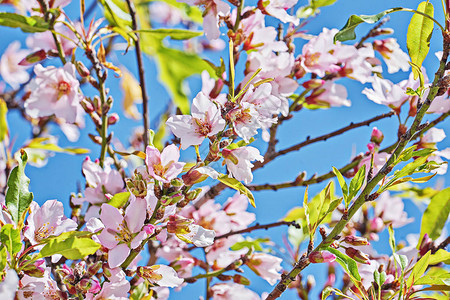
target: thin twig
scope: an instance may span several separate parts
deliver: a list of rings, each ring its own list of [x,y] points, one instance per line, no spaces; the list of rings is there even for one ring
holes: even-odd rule
[[[140,34],[136,33],[135,42],[136,57],[137,61],[139,76],[142,97],[143,103],[143,118],[144,132],[143,136],[144,142],[144,147],[146,148],[149,142],[148,137],[149,122],[148,101],[148,97],[146,89],[144,67],[141,49],[139,35]],[[132,28],[135,33],[138,29],[136,15],[136,10],[134,4],[132,0],[126,0],[129,10],[132,21]]]

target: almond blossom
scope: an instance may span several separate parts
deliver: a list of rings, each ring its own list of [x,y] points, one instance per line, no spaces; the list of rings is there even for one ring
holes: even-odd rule
[[[33,118],[45,117],[53,115],[64,120],[69,123],[75,123],[81,112],[80,102],[83,97],[79,90],[79,83],[76,77],[74,64],[66,63],[63,68],[58,68],[51,66],[46,68],[39,64],[35,66],[34,70],[36,77],[30,83],[28,87],[31,93],[25,104],[26,113]]]
[[[251,171],[253,165],[251,161],[257,160],[261,162],[265,159],[261,156],[259,150],[251,146],[247,146],[234,149],[223,149],[222,154],[224,158],[228,170],[233,177],[238,180],[248,184],[253,180],[253,175]]]
[[[253,253],[249,258],[248,262],[246,263],[249,268],[253,270],[256,274],[260,276],[272,285],[274,285],[281,278],[281,274],[279,273],[282,269],[281,265],[282,259],[275,256],[264,253]]]
[[[232,300],[236,299],[257,300],[262,299],[254,292],[244,287],[243,285],[234,283],[220,283],[215,285],[211,287],[212,297],[213,300]]]
[[[106,158],[104,164],[103,168],[99,166],[98,162],[92,162],[87,156],[82,165],[82,172],[86,178],[86,182],[88,186],[85,190],[85,198],[79,198],[73,197],[72,202],[76,205],[81,205],[86,201],[91,204],[86,214],[86,219],[88,220],[92,217],[98,217],[100,209],[99,205],[109,200],[112,196],[121,191],[122,191],[124,184],[122,177],[118,171],[110,167],[113,163],[112,158]]]
[[[188,219],[177,215],[173,215],[169,217],[169,221],[167,224],[167,231],[176,235],[180,239],[185,242],[189,243],[193,243],[196,247],[205,247],[209,246],[214,243],[215,234],[214,230],[205,229],[202,226],[196,225],[192,219]]]
[[[375,75],[372,84],[372,89],[366,88],[362,91],[369,99],[378,104],[386,105],[395,110],[397,110],[407,100],[409,96],[405,94],[405,90],[399,85],[393,83],[387,79],[382,79]]]
[[[47,200],[40,208],[37,203],[33,201],[30,206],[31,213],[29,215],[27,219],[27,226],[24,232],[24,236],[29,240],[32,245],[39,244],[42,240],[52,236],[57,236],[64,232],[76,230],[78,226],[76,222],[64,216],[64,208],[62,203],[56,200]],[[37,249],[44,247],[42,246],[38,246]]]
[[[155,265],[151,266],[138,267],[137,272],[138,276],[145,279],[152,285],[157,285],[163,287],[176,287],[181,285],[185,281],[178,277],[176,271],[172,268],[168,266],[162,265]]]
[[[311,94],[305,98],[305,103],[309,104],[330,107],[334,107],[345,106],[349,107],[351,104],[350,100],[347,99],[347,90],[343,85],[337,84],[332,81],[324,81],[323,85],[313,90]]]
[[[181,146],[183,150],[192,145],[200,145],[206,137],[213,136],[225,128],[225,120],[222,119],[220,109],[201,92],[193,99],[191,110],[191,116],[185,115],[180,115],[172,116],[167,120],[166,125],[171,129],[175,136],[179,137],[181,140]]]
[[[385,224],[391,224],[395,228],[401,227],[405,225],[414,221],[414,218],[408,218],[407,214],[404,210],[404,203],[400,197],[394,197],[390,196],[389,192],[383,192],[380,196],[376,201],[376,205],[374,211],[375,216],[379,216],[383,220]]]
[[[182,0],[182,2],[192,5],[204,6],[205,10],[203,16],[203,25],[206,37],[211,40],[218,39],[220,35],[219,24],[220,16],[224,16],[230,13],[230,6],[226,2],[219,0]]]
[[[179,162],[180,154],[178,148],[173,144],[164,148],[161,153],[157,148],[150,146],[147,147],[146,152],[146,156],[145,163],[146,163],[149,176],[150,176],[159,181],[165,183],[169,183],[173,179],[177,177],[181,172],[185,163]]]
[[[4,81],[10,85],[14,89],[19,88],[20,84],[26,83],[30,77],[27,71],[27,67],[19,65],[19,62],[23,59],[29,54],[29,50],[20,50],[20,42],[16,41],[10,43],[8,47],[3,54],[0,59],[0,75]]]
[[[258,0],[258,6],[261,10],[267,14],[276,18],[285,23],[290,22],[297,26],[299,24],[299,20],[297,17],[289,15],[287,12],[287,10],[297,4],[298,0],[272,0],[268,1]]]
[[[409,63],[409,56],[404,52],[402,50],[394,37],[382,40],[375,40],[373,43],[373,48],[381,54],[388,68],[388,73],[395,73],[400,70],[404,71],[408,71],[410,67]]]
[[[110,267],[114,268],[119,266],[123,263],[130,253],[130,249],[134,249],[139,246],[142,241],[146,236],[146,233],[142,230],[146,216],[146,203],[144,199],[137,198],[137,199],[129,204],[123,216],[118,209],[108,204],[103,204],[101,208],[101,221],[104,223],[105,227],[98,236],[98,238],[103,246],[109,249],[109,258],[108,262]]]

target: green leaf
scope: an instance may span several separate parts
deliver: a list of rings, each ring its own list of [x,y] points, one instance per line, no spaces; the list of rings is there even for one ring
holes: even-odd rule
[[[0,99],[0,142],[2,142],[8,135],[8,125],[6,115],[7,117],[7,111],[8,111],[6,102],[1,98]]]
[[[361,281],[361,277],[359,273],[356,261],[336,249],[330,247],[326,247],[328,248],[324,249],[335,255],[336,257],[336,261],[343,267],[345,271],[354,281],[359,282]]]
[[[410,274],[408,278],[406,283],[408,288],[409,287],[410,287],[423,275],[427,268],[429,264],[429,259],[432,251],[428,251],[415,265]]]
[[[25,32],[44,32],[49,30],[49,24],[42,17],[36,16],[28,17],[13,13],[4,12],[0,12],[0,26],[3,26],[15,28],[19,28]]]
[[[5,198],[6,205],[8,208],[15,223],[19,225],[18,228],[22,228],[21,227],[24,217],[24,215],[28,209],[33,199],[33,194],[29,192],[28,187],[31,180],[26,176],[24,171],[28,157],[26,152],[22,150],[20,159],[18,161],[18,165],[12,170],[8,179],[7,187],[8,186]]]
[[[389,238],[389,244],[393,254],[394,253],[396,252],[396,244],[394,231],[392,225],[390,225],[388,226]]]
[[[339,170],[337,168],[333,167],[333,172],[336,176],[339,182],[343,195],[346,206],[347,208],[350,200],[348,198],[348,187],[343,176]]]
[[[255,204],[255,200],[253,195],[249,189],[244,185],[240,182],[234,178],[228,177],[229,176],[223,174],[217,178],[219,181],[228,186],[240,192],[240,194],[246,195],[249,200],[250,204],[254,207],[256,207]]]
[[[130,295],[130,300],[141,300],[146,298],[144,298],[148,293],[148,285],[147,281],[143,281],[143,282],[133,289]]]
[[[365,179],[366,170],[366,166],[364,165],[362,165],[359,169],[358,171],[351,181],[349,187],[349,201],[350,201],[356,196],[363,184]]]
[[[429,261],[429,265],[434,265],[443,262],[446,264],[450,264],[450,253],[443,249],[439,249],[437,252],[431,255]]]
[[[190,108],[190,104],[184,88],[184,83],[185,79],[194,74],[199,74],[206,69],[212,77],[216,77],[214,69],[204,60],[197,55],[188,53],[178,50],[161,46],[156,54],[155,58],[157,62],[159,71],[159,79],[168,89],[175,103],[180,109],[183,114],[189,114]]]
[[[175,40],[185,40],[189,39],[203,35],[203,32],[199,31],[195,31],[180,29],[165,28],[161,28],[157,29],[144,29],[136,31],[143,35],[148,35],[158,39],[168,37]]]
[[[375,15],[351,15],[344,27],[334,36],[334,42],[338,41],[342,41],[353,40],[357,37],[354,31],[359,24],[364,23],[373,24],[377,22],[387,14],[399,9],[392,9],[386,10]]]
[[[61,254],[66,258],[72,260],[81,259],[96,252],[100,248],[100,244],[99,244],[94,241],[89,237],[84,237],[82,236],[92,235],[92,233],[86,232],[85,233],[81,232],[72,231],[70,232],[66,232],[57,237],[48,239],[46,245],[42,248],[37,257],[37,259],[54,255],[55,254]]]
[[[246,240],[239,242],[235,243],[230,249],[234,251],[236,251],[240,250],[244,248],[252,249],[252,248],[256,251],[264,251],[263,244],[266,243],[270,242],[270,240],[266,238],[260,238],[256,239],[248,238]]]
[[[6,224],[1,228],[0,235],[0,241],[6,248],[12,257],[13,256],[21,250],[22,246],[22,244],[20,235],[20,231],[19,229],[15,229],[13,225],[11,224]]]
[[[399,264],[401,266],[401,270],[404,271],[408,265],[409,262],[407,257],[404,255],[398,255],[397,253],[393,253],[393,255],[395,259]]]
[[[434,25],[432,20],[423,16],[419,14],[415,13],[412,17],[410,23],[408,27],[407,38],[407,46],[408,52],[411,58],[411,62],[417,66],[420,69],[424,60],[428,53],[430,48],[430,41]],[[432,4],[427,1],[424,1],[419,4],[417,11],[421,12],[432,17],[434,16],[434,8]],[[414,79],[418,79],[419,73],[416,68],[411,68],[414,75]]]
[[[62,153],[73,154],[85,154],[90,152],[90,150],[89,149],[81,148],[63,148],[52,142],[52,138],[50,137],[39,137],[31,140],[24,148],[36,149],[49,151]]]
[[[122,192],[114,195],[108,203],[108,204],[113,206],[117,208],[123,207],[127,202],[130,196],[130,192]]]
[[[2,247],[0,244],[0,272],[4,270],[8,263],[7,256],[8,258],[8,256],[7,252],[6,247]]]
[[[441,191],[431,198],[431,200],[423,215],[421,223],[421,227],[419,245],[425,233],[427,233],[431,239],[436,240],[441,234],[442,230],[446,223],[450,212],[450,187],[449,187]]]
[[[450,285],[450,273],[447,269],[436,267],[434,267],[429,269],[429,271],[415,282],[416,285]]]

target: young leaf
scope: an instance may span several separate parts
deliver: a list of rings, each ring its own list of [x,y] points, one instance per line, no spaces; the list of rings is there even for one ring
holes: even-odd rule
[[[128,200],[130,196],[130,192],[122,192],[114,195],[108,203],[109,204],[117,208],[123,207],[126,203]]]
[[[0,241],[6,248],[12,257],[13,256],[21,250],[22,246],[22,244],[20,235],[20,231],[19,229],[15,229],[13,225],[11,224],[6,224],[1,228],[0,235]]]
[[[419,244],[422,239],[425,233],[427,233],[431,239],[436,240],[441,234],[442,230],[446,223],[450,212],[450,187],[449,187],[441,191],[431,198],[431,200],[428,206],[423,215],[421,223],[420,239]]]
[[[5,198],[5,202],[10,212],[12,217],[16,224],[20,225],[19,222],[21,221],[24,214],[29,207],[33,199],[33,195],[28,189],[30,179],[26,176],[24,171],[27,160],[28,159],[27,154],[24,150],[21,150],[21,156],[18,161],[18,165],[12,170],[8,179],[7,187],[8,186]]]
[[[442,262],[446,264],[450,264],[450,253],[443,249],[439,249],[436,253],[432,254],[429,259],[429,265],[434,265]]]
[[[228,175],[222,175],[217,178],[217,179],[221,182],[230,187],[238,191],[242,194],[246,195],[249,200],[250,204],[254,207],[256,207],[255,204],[255,200],[253,195],[250,190],[246,187],[239,181],[234,178],[228,177]]]
[[[339,182],[340,186],[342,190],[343,195],[346,206],[347,208],[349,203],[348,191],[348,187],[343,176],[339,170],[337,168],[333,167],[333,172],[336,176]]]
[[[36,149],[49,151],[62,153],[73,154],[85,154],[90,152],[90,150],[89,149],[81,148],[63,148],[52,142],[52,139],[49,137],[39,137],[31,140],[24,148]]]
[[[123,93],[123,99],[122,106],[124,110],[124,115],[129,118],[133,118],[133,119],[137,120],[141,118],[141,116],[137,108],[136,103],[142,103],[142,94],[139,82],[135,78],[132,73],[131,73],[122,66],[122,77],[120,81],[120,85]]]
[[[343,267],[347,274],[349,274],[352,279],[353,280],[357,282],[361,281],[361,277],[359,273],[356,261],[351,258],[345,254],[341,252],[336,249],[330,247],[328,247],[325,249],[336,256],[336,261]]]
[[[358,171],[351,181],[349,187],[349,195],[348,197],[350,202],[355,196],[356,196],[363,184],[365,179],[366,170],[366,166],[362,165],[359,169]]]
[[[354,31],[359,24],[364,23],[372,24],[377,22],[387,14],[399,9],[400,8],[394,8],[379,13],[375,15],[351,15],[344,27],[334,36],[334,42],[338,41],[342,41],[353,40],[357,37]]]
[[[394,231],[392,225],[390,225],[388,226],[389,238],[389,244],[393,254],[394,253],[396,252],[396,244]]]
[[[88,255],[95,253],[100,247],[100,245],[90,238],[84,236],[75,231],[76,232],[66,232],[55,238],[48,239],[47,244],[42,248],[37,257],[38,259],[51,256],[55,254],[60,254],[68,259],[72,260],[81,259]]]
[[[6,102],[1,98],[0,99],[0,142],[2,142],[8,135],[8,125],[6,115],[7,117],[7,111],[8,111]]]
[[[420,69],[421,66],[430,49],[430,41],[434,25],[432,20],[421,15],[416,13],[412,16],[411,21],[408,27],[407,38],[407,48],[412,62]],[[434,8],[432,4],[428,1],[424,1],[419,4],[417,11],[421,12],[432,17],[433,17],[434,13]],[[416,68],[411,68],[414,75],[414,79],[418,79],[419,73]]]
[[[49,24],[41,17],[36,16],[30,17],[23,16],[18,14],[5,12],[0,12],[0,26],[5,26],[15,28],[19,28],[25,32],[44,32],[49,30]]]
[[[428,251],[415,265],[410,274],[408,278],[406,283],[408,288],[409,287],[410,287],[423,275],[427,268],[429,264],[429,259],[432,251]]]

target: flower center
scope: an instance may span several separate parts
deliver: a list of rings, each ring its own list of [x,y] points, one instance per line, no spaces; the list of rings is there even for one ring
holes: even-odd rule
[[[202,136],[207,136],[211,131],[211,124],[210,124],[207,122],[203,122],[203,121],[196,118],[194,118],[194,121],[198,127],[195,130],[196,133]]]
[[[34,237],[37,242],[39,242],[53,234],[55,230],[55,227],[51,226],[49,228],[49,222],[45,223],[39,228],[35,230],[35,234]]]
[[[165,167],[160,164],[156,165],[153,165],[153,169],[156,176],[157,175],[161,177],[164,175],[166,170]]]
[[[115,240],[120,242],[122,241],[126,243],[131,242],[132,238],[132,234],[127,227],[125,223],[125,221],[123,221],[122,224],[121,224],[117,227],[116,232]]]
[[[68,82],[64,81],[60,81],[58,84],[57,88],[58,90],[58,100],[61,96],[66,95],[70,92],[71,85],[70,87],[70,84]]]

